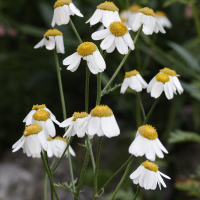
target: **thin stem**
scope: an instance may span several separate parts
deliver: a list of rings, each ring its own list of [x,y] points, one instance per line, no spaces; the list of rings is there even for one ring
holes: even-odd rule
[[[99,165],[100,153],[101,149],[102,137],[99,137],[98,144],[97,154],[96,161],[95,175],[94,178],[94,198],[92,199],[96,200],[98,196],[97,191],[98,193],[98,171]]]
[[[85,89],[85,112],[89,113],[88,112],[89,98],[89,81],[90,71],[87,65],[86,66],[86,74]]]
[[[198,11],[194,5],[192,5],[192,12],[193,10],[195,24],[199,38],[199,42],[200,40],[200,24],[199,20]]]
[[[45,169],[44,171],[44,200],[46,200],[47,194],[47,174]]]
[[[142,112],[143,118],[144,120],[146,117],[146,116],[143,105],[141,100],[140,93],[138,92],[136,92],[136,94],[138,98],[140,106]]]
[[[97,75],[97,94],[96,105],[99,105],[101,100],[101,74],[100,71]]]
[[[46,171],[48,175],[51,186],[52,186],[52,190],[53,190],[57,200],[59,200],[57,193],[54,186],[52,176],[48,166],[45,158],[42,152],[41,153],[41,157]]]
[[[126,165],[134,159],[134,155],[131,155],[128,159],[117,171],[103,186],[99,192],[98,193],[98,197],[101,193],[102,195],[102,193],[107,185],[122,171],[126,166]]]
[[[141,188],[138,184],[136,193],[133,199],[134,200],[136,200],[138,194]]]
[[[72,141],[74,137],[75,136],[71,137],[69,142],[68,142],[66,147],[62,155],[54,168],[52,172],[52,174],[54,174],[57,168],[65,154],[68,149],[68,148]]]
[[[130,48],[127,54],[126,54],[120,64],[117,68],[115,72],[107,84],[102,91],[102,93],[106,91],[106,90],[110,85],[114,79],[117,75],[121,68],[124,64],[129,55],[132,50]],[[142,29],[142,26],[141,26],[137,33],[137,35],[136,35],[134,40],[134,44],[136,44],[137,41]]]
[[[143,122],[143,125],[145,125],[148,121],[157,104],[159,100],[159,98],[157,98],[151,108],[148,114]]]
[[[76,36],[80,43],[83,43],[78,33],[78,32],[75,27],[70,17],[70,21],[69,21],[72,28]]]
[[[115,190],[112,196],[111,200],[113,200],[116,194],[121,186],[125,180],[128,174],[130,168],[133,160],[130,162],[128,163],[130,164],[128,164],[124,174],[118,185]]]

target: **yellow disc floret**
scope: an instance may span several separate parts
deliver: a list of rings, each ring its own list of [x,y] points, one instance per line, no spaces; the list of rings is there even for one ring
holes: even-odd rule
[[[49,29],[44,35],[44,37],[52,36],[63,35],[62,32],[58,31],[60,30],[54,29]]]
[[[46,105],[44,104],[40,105],[36,104],[38,105],[33,105],[32,110],[37,110],[46,108]]]
[[[170,79],[168,75],[166,74],[157,74],[156,76],[156,80],[163,83],[171,81],[170,80]]]
[[[142,166],[151,171],[157,172],[159,168],[158,165],[155,164],[147,160],[141,164]]]
[[[97,47],[94,43],[90,42],[85,42],[81,44],[80,44],[77,49],[78,54],[82,56],[85,56],[92,55],[94,51],[95,52],[97,49]]]
[[[97,105],[94,109],[92,109],[90,114],[92,115],[90,116],[101,117],[105,117],[112,116],[113,114],[112,110],[106,105],[99,105],[101,106]]]
[[[36,124],[31,124],[33,125],[26,126],[24,131],[23,134],[24,136],[28,136],[34,134],[38,134],[42,129],[42,127],[40,125]]]
[[[48,139],[46,140],[51,141],[53,140],[53,139],[50,135]]]
[[[44,110],[40,110],[36,111],[33,115],[33,119],[37,120],[38,121],[45,121],[50,118],[50,113],[48,111]]]
[[[113,2],[105,1],[105,2],[100,4],[100,5],[97,6],[97,9],[106,10],[116,12],[114,11],[119,11],[119,10]]]
[[[145,7],[143,8],[138,10],[138,12],[140,12],[146,15],[153,16],[151,17],[156,17],[155,13],[154,13],[153,9],[147,8],[149,7]]]
[[[72,0],[57,0],[54,5],[54,9],[55,8],[65,5],[70,5],[68,4],[72,3]]]
[[[140,134],[141,135],[146,138],[150,140],[153,140],[157,138],[158,136],[158,134],[155,128],[150,125],[142,125],[144,126],[140,126],[138,129],[138,131]]]
[[[57,136],[53,139],[56,139],[64,141],[66,144],[66,138],[63,138],[59,136]]]
[[[116,36],[117,37],[125,35],[127,33],[128,29],[126,25],[124,23],[116,21],[117,22],[112,22],[109,27],[112,34]]]
[[[127,19],[123,17],[120,17],[120,18],[123,23],[127,21]]]
[[[159,71],[170,76],[177,76],[177,75],[176,71],[172,70],[169,68],[164,68]]]
[[[166,14],[162,11],[157,11],[155,12],[156,16],[160,16],[163,17],[161,16],[166,17]]]
[[[137,12],[140,8],[141,10],[141,6],[137,5],[133,5],[129,7],[129,10],[132,12]]]
[[[73,115],[73,121],[76,121],[76,119],[81,118],[87,117],[88,115],[88,113],[84,112],[82,112],[78,113],[80,112],[75,112]]]
[[[133,71],[127,72],[125,74],[125,78],[126,78],[137,75],[138,74],[140,73],[136,70],[131,70]]]

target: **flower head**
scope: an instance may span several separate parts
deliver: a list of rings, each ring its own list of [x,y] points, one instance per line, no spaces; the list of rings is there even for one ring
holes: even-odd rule
[[[147,87],[147,83],[145,81],[142,77],[137,70],[133,70],[129,72],[127,72],[125,73],[125,77],[121,87],[121,89],[120,93],[125,93],[126,90],[129,86],[132,90],[136,90],[134,91],[138,92],[142,91],[142,89]]]
[[[129,153],[130,153],[136,156],[136,157],[145,155],[147,159],[152,160],[150,161],[155,161],[156,157],[156,154],[159,158],[163,158],[164,156],[163,152],[168,153],[168,152],[164,146],[162,144],[158,138],[158,134],[155,128],[150,125],[144,125],[139,127],[134,140],[131,144],[129,148]]]
[[[104,39],[101,43],[100,48],[101,46],[101,49],[105,50],[109,53],[113,52],[115,48],[116,47],[120,54],[127,54],[128,52],[128,47],[130,47],[130,49],[134,50],[134,44],[132,39],[128,31],[128,30],[127,26],[123,23],[119,21],[115,21],[110,24],[109,28],[95,32],[92,35],[92,39],[95,40],[99,40]]]
[[[80,17],[84,17],[83,16],[79,10],[72,2],[72,0],[57,0],[54,5],[54,13],[51,25],[54,27],[56,23],[59,26],[64,24],[68,24],[69,23],[70,15],[72,15],[73,16],[74,14]]]
[[[81,44],[80,44],[77,49],[77,52],[69,56],[63,60],[63,65],[69,65],[67,68],[67,70],[69,70],[73,72],[76,71],[80,64],[82,58],[87,61],[87,64],[90,70],[93,74],[96,74],[103,71],[106,67],[106,64],[104,60],[97,47],[94,43],[90,42],[85,42]]]
[[[63,55],[65,51],[64,50],[63,36],[62,32],[58,31],[60,30],[54,29],[50,29],[44,34],[44,38],[36,45],[33,47],[36,49],[40,47],[46,46],[46,49],[50,50],[54,50],[52,49],[56,48],[57,53],[62,53]]]
[[[131,6],[130,6],[128,10],[128,25],[131,27],[134,21],[135,17],[138,12],[137,12],[140,8],[141,10],[141,6],[135,4]]]
[[[142,31],[145,33],[143,34],[150,35],[154,33],[152,32],[158,33],[160,31],[161,33],[165,33],[165,31],[157,19],[155,14],[153,10],[147,7],[140,9],[136,12],[138,12],[135,17],[132,25],[132,29],[133,31],[137,31],[141,26],[143,23],[143,26]]]
[[[163,187],[166,187],[166,184],[165,184],[161,175],[166,178],[168,179],[172,179],[170,177],[166,175],[159,171],[157,170],[159,169],[157,165],[147,160],[148,161],[143,162],[130,176],[130,179],[132,179],[134,184],[138,184],[142,187],[147,190],[152,189],[150,190],[155,190],[158,183],[158,185],[161,190],[161,185],[162,183]]]
[[[104,135],[110,138],[111,137],[117,136],[120,134],[120,130],[117,123],[113,113],[111,109],[107,106],[106,105],[102,105],[98,106],[98,105],[93,109],[92,109],[88,118],[87,127],[86,131],[88,135],[92,137],[96,134],[99,136],[104,136]]]
[[[15,152],[17,151],[21,148],[23,148],[23,152],[26,153],[28,157],[32,156],[33,158],[38,157],[39,159],[41,151],[44,150],[46,151],[48,147],[46,138],[45,133],[43,129],[40,125],[36,124],[31,124],[33,125],[26,126],[22,136],[12,147],[13,151],[11,152]]]
[[[111,23],[115,21],[120,21],[119,13],[118,12],[119,10],[113,2],[105,1],[105,2],[98,5],[96,10],[92,16],[86,23],[90,23],[91,26],[97,24],[98,22],[102,22],[104,26],[108,28]]]
[[[77,136],[81,138],[84,137],[86,132],[85,127],[86,127],[84,122],[87,121],[88,117],[88,113],[84,112],[75,112],[72,117],[69,118],[64,121],[60,124],[60,127],[69,127],[66,132],[63,136],[64,137],[70,138],[69,137],[77,135]]]
[[[164,12],[160,11],[156,11],[156,13],[155,11],[156,17],[160,23],[162,27],[164,27],[171,28],[172,26],[171,22],[169,20]]]
[[[52,157],[54,156],[58,158],[60,158],[62,155],[64,151],[67,146],[66,139],[59,136],[58,136],[53,139],[54,138],[50,137],[49,138],[47,142],[48,144],[48,148],[47,153],[48,157]],[[72,156],[75,156],[76,155],[72,148],[71,147],[70,145],[69,147],[69,151]],[[66,157],[68,156],[68,152],[66,151],[65,155]]]

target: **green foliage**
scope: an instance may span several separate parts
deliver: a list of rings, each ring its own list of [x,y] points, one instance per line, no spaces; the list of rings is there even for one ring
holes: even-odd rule
[[[179,3],[185,4],[188,5],[194,5],[195,1],[196,0],[169,0],[165,1],[165,3],[163,5],[163,7],[167,7],[173,4],[178,2]]]
[[[173,144],[175,143],[188,142],[199,142],[200,144],[200,135],[196,133],[181,131],[183,130],[176,130],[171,133],[170,134],[168,142],[170,143],[174,143]]]

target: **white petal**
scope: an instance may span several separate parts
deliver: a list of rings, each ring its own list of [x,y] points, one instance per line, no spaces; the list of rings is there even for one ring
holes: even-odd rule
[[[94,59],[99,68],[100,69],[104,70],[106,68],[106,64],[103,58],[98,49],[93,53],[93,55]]]
[[[105,29],[103,30],[97,31],[92,34],[91,36],[93,40],[100,40],[105,38],[110,34],[111,34],[110,30],[109,29]]]
[[[72,132],[74,125],[73,123],[72,123],[67,130],[63,136],[63,138],[67,137],[68,138],[72,136]]]
[[[167,154],[168,154],[168,152],[164,146],[163,145],[158,138],[156,138],[156,142],[161,150]]]
[[[120,93],[123,93],[124,94],[129,85],[129,79],[131,78],[124,78],[124,80],[121,87]]]
[[[67,57],[63,60],[63,65],[70,65],[70,64],[75,62],[78,58],[81,58],[81,56],[76,52],[71,55]]]
[[[59,126],[60,126],[61,123],[57,120],[55,119],[57,118],[51,117],[51,120]]]
[[[27,116],[23,121],[24,122],[26,122],[26,125],[30,125],[32,121],[32,116],[36,111],[35,110],[31,110]]]
[[[153,190],[155,190],[158,182],[159,182],[157,177],[157,173],[156,172],[152,172],[154,173],[154,178],[153,183],[150,189]]]
[[[104,135],[108,137],[108,138],[116,136],[115,135],[115,133],[112,126],[111,121],[111,117],[101,117],[101,125]]]
[[[74,117],[71,117],[65,120],[61,123],[60,122],[60,127],[69,127],[67,126],[71,125],[73,118]]]
[[[111,19],[110,17],[110,13],[112,15],[112,11],[104,10],[103,9],[102,21],[103,25],[107,28],[111,25],[109,24],[112,23],[113,18],[111,15]]]
[[[162,175],[164,177],[168,179],[172,179],[170,177],[159,171],[157,172]]]
[[[126,43],[130,48],[132,50],[136,49],[135,48],[133,41],[128,31],[123,37]]]
[[[162,93],[164,88],[164,84],[161,82],[156,82],[153,86],[151,92],[151,97],[158,98],[161,94]]]
[[[100,45],[101,49],[105,50],[109,48],[112,44],[115,39],[115,36],[113,34],[109,34],[101,43]]]
[[[23,145],[25,141],[25,137],[23,136],[11,147],[13,148],[12,152],[15,152],[19,150]]]
[[[147,169],[144,169],[139,178],[139,185],[142,187],[144,187],[144,180],[145,176],[148,171]],[[144,167],[143,166],[143,168],[144,168]]]
[[[69,6],[73,13],[75,13],[77,16],[82,17],[83,17],[83,16],[78,8],[72,3],[70,3]]]
[[[166,32],[157,19],[156,20],[156,26],[159,30],[161,33],[165,34]]]
[[[134,21],[132,25],[132,30],[136,32],[140,27],[141,27],[142,23],[143,14],[139,12],[139,13],[136,14]]]
[[[142,77],[140,74],[136,74],[137,79],[142,83],[142,88],[146,88],[147,87],[147,83],[146,82]]]
[[[90,24],[91,26],[96,24],[101,21],[102,15],[103,14],[102,10],[98,9],[97,8],[90,20]]]
[[[79,56],[78,55],[76,60],[74,60],[74,62],[70,64],[67,68],[67,70],[73,71],[72,70],[77,67],[77,64],[79,64],[81,60],[81,57]]]
[[[128,53],[128,47],[123,38],[124,37],[116,37],[115,40],[115,42],[117,49],[119,52],[120,53],[123,55]]]
[[[131,76],[130,79],[130,85],[131,89],[132,89],[138,92],[142,91],[142,85],[140,81],[138,80],[136,76]]]
[[[151,171],[150,172],[148,179],[148,185],[146,189],[148,190],[152,188],[154,182],[155,176],[155,172]]]
[[[52,21],[51,26],[54,27],[55,25],[55,9],[54,12]]]
[[[63,20],[64,20],[62,24],[68,24],[69,23],[70,15],[70,11],[68,10],[70,10],[68,5],[64,5],[62,6],[63,10],[63,12],[66,14],[62,17],[64,17]]]
[[[101,71],[98,67],[98,66],[95,61],[93,55],[89,55],[88,57],[87,55],[87,63],[88,67],[93,74],[96,74]]]
[[[47,140],[44,132],[44,131],[43,130],[41,131],[37,134],[40,142],[42,146],[42,147],[46,152],[48,148]]]
[[[142,19],[143,26],[142,30],[144,34],[149,35],[150,34],[151,24],[151,19],[149,15],[144,15]]]
[[[54,36],[48,36],[48,39],[50,40],[46,40],[46,49],[51,50],[55,48],[55,40]]]
[[[155,157],[156,159],[154,148],[153,149],[152,144],[153,143],[149,142],[149,147],[145,155],[146,155],[146,157],[148,160],[155,161]]]
[[[71,147],[72,146],[69,146],[69,150],[71,155],[73,156],[77,156],[76,155],[74,151]]]
[[[97,132],[99,128],[100,124],[100,118],[98,117],[91,117],[88,123],[88,135],[95,135]]]
[[[144,178],[144,189],[146,189],[146,191],[149,186],[149,178],[151,174],[151,172],[152,171],[148,170]]]
[[[143,166],[140,165],[130,176],[130,179],[135,179],[140,176],[140,175],[143,171]]]
[[[43,38],[39,43],[34,46],[34,49],[36,49],[40,47],[43,47],[45,45],[46,39],[47,38]]]
[[[170,82],[166,82],[164,88],[164,90],[168,91],[168,94],[169,98],[167,99],[172,99],[174,94],[172,86]],[[165,92],[165,94],[166,94],[166,93]]]
[[[152,88],[156,81],[156,77],[154,77],[149,83],[147,87],[147,93],[150,93],[152,89]]]
[[[183,91],[183,89],[177,77],[175,76],[174,75],[172,79],[173,81],[173,82],[176,87],[178,91],[181,91],[178,93],[182,93]]]
[[[107,53],[112,53],[115,49],[115,38],[114,40],[110,47],[107,49],[106,50]]]
[[[65,53],[64,49],[63,36],[59,35],[60,36],[55,36],[56,45],[56,49],[57,53],[61,53],[64,54]]]
[[[114,132],[115,132],[115,136],[118,136],[120,134],[120,130],[118,124],[117,123],[114,115],[113,114],[110,118],[112,119],[110,120],[111,122],[112,127]]]
[[[153,140],[152,142],[153,144],[152,145],[156,154],[159,158],[164,158],[164,155],[160,148],[159,148],[157,143],[156,140]]]
[[[158,172],[157,175],[158,179],[163,186],[164,187],[166,188],[166,185],[161,176]]]
[[[47,132],[47,134],[48,134],[52,137],[53,137],[57,134],[56,133],[55,127],[51,119],[50,118],[46,120],[45,124],[45,128]]]

